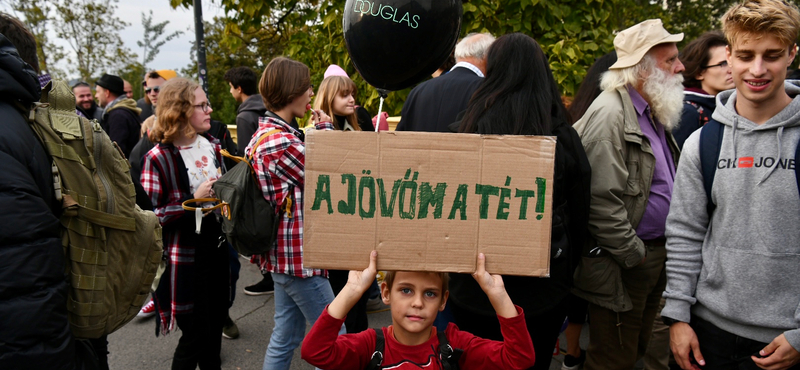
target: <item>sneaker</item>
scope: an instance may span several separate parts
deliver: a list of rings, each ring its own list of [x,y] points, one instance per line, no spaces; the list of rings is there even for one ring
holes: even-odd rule
[[[375,313],[382,312],[386,311],[390,309],[389,305],[384,304],[380,296],[374,298],[368,299],[366,308],[368,313]]]
[[[243,290],[246,295],[254,296],[274,294],[274,283],[269,275],[265,275],[262,281],[253,285],[245,287]]]
[[[238,327],[234,321],[228,316],[223,327],[222,332],[222,336],[227,339],[234,339],[238,338],[240,334]]]
[[[568,354],[565,354],[561,369],[564,370],[577,370],[582,368],[586,358],[585,351],[581,351],[581,354],[577,358]]]
[[[137,317],[146,318],[150,317],[154,315],[155,315],[155,306],[154,302],[151,298],[146,305],[142,307],[140,311],[137,315]]]

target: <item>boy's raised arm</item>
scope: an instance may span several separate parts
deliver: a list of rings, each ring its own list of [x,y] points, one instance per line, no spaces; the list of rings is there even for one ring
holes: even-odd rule
[[[362,271],[350,271],[347,283],[328,307],[328,314],[332,317],[338,319],[344,319],[349,311],[359,300],[366,290],[370,287],[376,276],[377,251],[373,250],[370,254],[370,262],[368,268]]]
[[[516,317],[518,313],[504,286],[504,283],[500,275],[490,275],[485,269],[485,254],[479,253],[477,261],[477,271],[471,275],[477,282],[488,297],[497,314],[501,317],[507,318]]]

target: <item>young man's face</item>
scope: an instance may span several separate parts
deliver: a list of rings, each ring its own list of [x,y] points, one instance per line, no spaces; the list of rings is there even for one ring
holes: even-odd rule
[[[416,345],[426,342],[430,337],[430,331],[438,312],[443,310],[449,292],[442,292],[442,282],[440,277],[434,273],[420,272],[404,272],[398,271],[395,276],[391,290],[386,283],[382,283],[381,290],[384,303],[391,305],[391,311],[394,335],[398,342],[407,345]]]
[[[145,92],[150,100],[153,106],[157,106],[157,101],[160,89],[160,87],[166,80],[160,77],[158,78],[151,78],[147,77],[145,81],[146,81],[146,85]]]
[[[232,85],[233,84],[229,82],[230,89],[229,91],[237,103],[241,103],[243,102],[241,88],[237,88]]]
[[[87,110],[91,108],[93,101],[92,93],[90,87],[86,86],[76,86],[73,90],[76,100],[76,106],[82,109]]]
[[[783,85],[788,67],[794,59],[796,52],[794,45],[783,45],[776,36],[765,34],[759,38],[753,35],[746,34],[741,36],[731,45],[727,47],[727,57],[739,98],[757,104],[772,101],[781,94],[785,94]]]

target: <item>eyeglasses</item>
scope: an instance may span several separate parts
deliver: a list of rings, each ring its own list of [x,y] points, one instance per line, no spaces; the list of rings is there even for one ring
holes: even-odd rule
[[[203,102],[203,103],[198,105],[194,105],[194,107],[198,107],[202,109],[204,113],[208,114],[210,110],[212,110],[211,104],[207,102]]]
[[[717,64],[704,66],[703,69],[706,69],[714,67],[721,67],[725,68],[728,67],[728,63],[727,61],[723,61]]]
[[[145,93],[148,94],[152,91],[155,91],[157,94],[160,90],[160,86],[156,86],[154,87],[145,89]]]

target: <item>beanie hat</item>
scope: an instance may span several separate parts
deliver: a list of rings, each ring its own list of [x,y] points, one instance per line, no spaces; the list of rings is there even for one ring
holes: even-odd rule
[[[327,69],[324,74],[324,78],[328,78],[330,76],[340,76],[347,77],[349,78],[348,74],[339,66],[334,64],[331,64]]]

